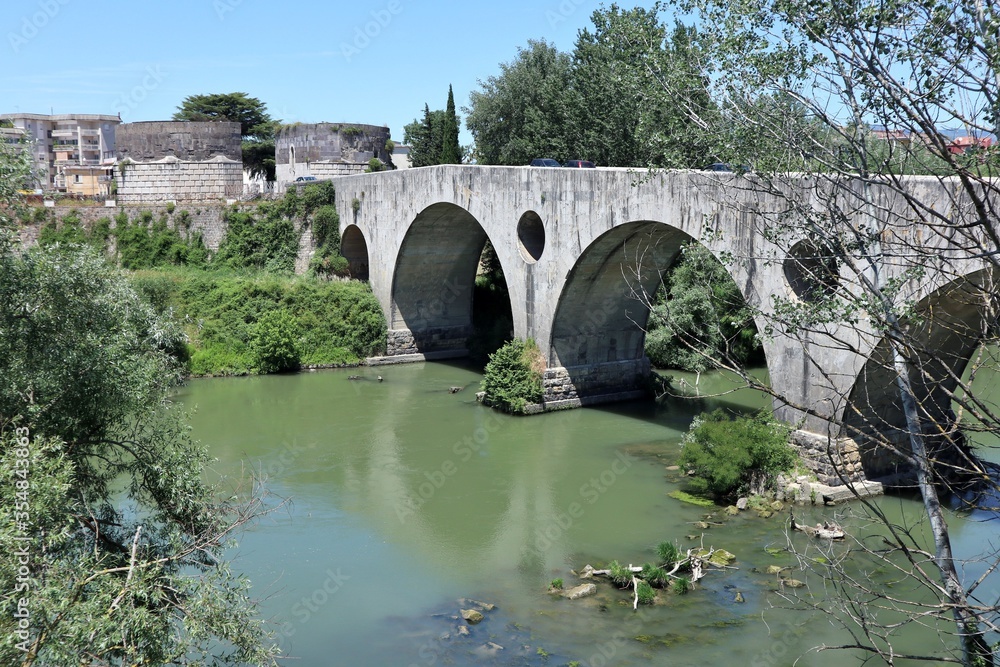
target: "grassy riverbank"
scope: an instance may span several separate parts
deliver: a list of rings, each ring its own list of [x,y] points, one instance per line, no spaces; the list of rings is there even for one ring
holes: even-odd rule
[[[136,271],[131,282],[159,312],[168,313],[181,324],[188,337],[187,351],[189,371],[193,375],[239,375],[257,372],[252,348],[259,320],[267,313],[284,310],[294,323],[294,343],[299,353],[301,366],[354,364],[385,349],[386,326],[379,306],[367,284],[354,281],[327,281],[314,278],[256,272],[244,273],[173,268],[169,269]]]

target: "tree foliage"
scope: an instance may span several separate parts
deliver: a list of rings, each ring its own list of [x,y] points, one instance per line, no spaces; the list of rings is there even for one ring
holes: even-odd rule
[[[580,31],[573,52],[565,55],[545,42],[530,41],[512,62],[500,65],[501,73],[480,82],[481,90],[471,93],[467,124],[474,137],[476,157],[480,164],[526,164],[534,157],[552,157],[561,161],[574,158],[586,158],[604,166],[651,167],[695,167],[709,162],[701,136],[682,106],[662,94],[664,77],[684,88],[690,102],[705,110],[712,109],[706,81],[694,67],[700,57],[696,30],[677,23],[671,30],[659,17],[659,3],[651,9],[637,8],[626,11],[613,4],[592,13],[593,28]]]
[[[507,343],[490,356],[484,372],[482,387],[490,404],[506,412],[521,413],[528,404],[541,402],[543,396],[542,375],[544,364],[536,344],[532,340],[524,341],[516,339]]]
[[[480,164],[526,165],[535,157],[548,156],[569,158],[575,147],[573,143],[577,133],[572,114],[572,62],[569,55],[559,52],[554,46],[543,41],[529,41],[526,48],[518,49],[518,55],[511,63],[500,63],[500,74],[479,82],[481,90],[470,93],[470,107],[466,109],[467,125],[475,140],[475,159]]]
[[[294,317],[287,310],[274,310],[262,314],[254,329],[251,347],[255,367],[262,373],[275,373],[299,369],[301,357],[299,342],[301,333]]]
[[[460,164],[462,160],[462,152],[458,139],[460,123],[456,110],[451,85],[449,91],[446,109],[431,111],[426,103],[422,119],[416,119],[404,127],[404,142],[410,146],[410,156],[411,166],[418,167],[442,164]]]
[[[742,294],[722,263],[702,245],[691,244],[684,247],[680,258],[666,275],[658,300],[651,311],[646,342],[646,352],[654,366],[700,372],[715,367],[719,359],[728,364],[745,364],[762,359],[762,351],[753,320],[753,312],[746,304]]]
[[[89,249],[76,247],[5,251],[0,257],[0,419],[3,526],[0,544],[10,554],[26,548],[26,563],[10,557],[0,561],[0,579],[5,590],[14,592],[26,566],[28,591],[4,597],[0,662],[12,665],[188,664],[199,659],[228,664],[274,664],[275,647],[270,643],[248,595],[248,582],[230,572],[222,549],[234,530],[260,510],[260,496],[243,490],[213,488],[201,477],[208,458],[204,448],[191,440],[181,415],[168,404],[168,393],[179,377],[171,350],[179,344],[180,331],[158,317],[117,272]],[[16,615],[20,598],[26,599],[30,617],[28,628],[18,628]],[[29,524],[15,519],[16,502],[31,515]]]
[[[442,129],[442,143],[440,159],[440,164],[460,164],[462,160],[461,149],[459,143],[459,120],[457,114],[452,86],[450,84],[448,94]]]
[[[239,122],[241,127],[243,164],[251,176],[265,179],[271,183],[276,179],[274,149],[274,136],[280,121],[271,117],[262,101],[243,92],[232,93],[192,95],[185,98],[173,116],[173,120],[202,121],[222,121]]]
[[[797,459],[796,453],[788,443],[789,427],[766,413],[759,413],[751,417],[732,418],[719,408],[711,413],[699,415],[692,423],[689,431],[683,438],[680,465],[695,474],[690,483],[699,491],[707,492],[721,500],[733,499],[737,494],[760,494],[773,488],[778,474],[791,470]]]

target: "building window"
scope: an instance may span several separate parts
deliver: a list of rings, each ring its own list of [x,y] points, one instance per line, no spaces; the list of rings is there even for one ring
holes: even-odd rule
[[[74,183],[78,183],[77,184],[81,183],[81,177],[79,174],[75,174],[77,175],[74,175]]]

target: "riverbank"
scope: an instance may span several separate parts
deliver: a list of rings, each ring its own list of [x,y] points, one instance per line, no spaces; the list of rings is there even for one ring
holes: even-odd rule
[[[386,326],[379,306],[367,284],[356,281],[329,281],[310,277],[254,272],[246,273],[179,268],[135,271],[131,277],[132,285],[161,313],[166,314],[181,326],[188,338],[184,356],[187,371],[194,377],[257,374],[254,345],[260,338],[259,322],[266,313],[286,313],[291,325],[288,343],[297,352],[299,368],[331,368],[357,365],[384,349]]]

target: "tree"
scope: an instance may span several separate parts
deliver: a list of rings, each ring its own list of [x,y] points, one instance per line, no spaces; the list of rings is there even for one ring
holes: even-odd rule
[[[514,61],[500,64],[501,73],[479,82],[481,90],[470,93],[470,107],[465,109],[467,125],[475,140],[474,154],[478,164],[527,165],[535,157],[552,157],[563,160],[571,158],[571,147],[566,139],[576,134],[571,112],[573,93],[570,57],[545,41],[529,41],[526,48],[520,49]]]
[[[459,143],[459,121],[457,115],[452,87],[450,84],[442,130],[442,144],[440,160],[440,164],[460,164],[462,155]]]
[[[979,342],[999,338],[995,298],[1000,246],[997,230],[997,164],[993,155],[971,156],[954,153],[944,128],[960,127],[975,135],[993,130],[997,121],[1000,16],[995,6],[976,0],[958,0],[948,3],[869,0],[849,5],[833,0],[753,0],[744,4],[715,0],[690,0],[675,3],[701,25],[699,67],[719,112],[708,112],[664,75],[660,94],[684,108],[706,142],[725,149],[742,164],[766,157],[749,186],[782,202],[779,208],[754,214],[758,236],[771,246],[770,262],[783,262],[795,297],[780,297],[756,310],[777,350],[798,348],[830,395],[825,404],[806,404],[787,394],[774,397],[786,414],[824,424],[830,439],[829,464],[848,480],[835,443],[845,437],[895,457],[913,470],[929,526],[930,544],[892,522],[874,500],[864,501],[869,517],[883,524],[883,541],[876,546],[857,540],[854,564],[868,559],[914,582],[921,595],[884,591],[842,559],[829,560],[822,571],[839,597],[819,604],[800,597],[794,602],[835,616],[854,637],[842,647],[874,653],[891,663],[900,657],[988,666],[995,660],[985,632],[996,629],[1000,612],[996,601],[980,600],[976,576],[964,581],[960,573],[976,561],[995,562],[997,553],[972,554],[966,560],[952,550],[945,499],[966,488],[995,489],[995,483],[969,446],[965,434],[1000,433],[996,410],[969,382],[990,362],[987,355],[973,355]],[[893,643],[901,624],[930,625],[942,634],[942,655],[908,655]],[[859,382],[891,390],[881,403],[863,386],[844,386],[841,369],[824,366],[823,347],[869,359]],[[933,174],[949,201],[928,201],[926,191],[902,174]],[[736,257],[733,262],[765,261],[760,257]],[[973,570],[989,575],[992,565]],[[925,284],[930,270],[938,282]],[[764,388],[744,372],[748,383]]]
[[[486,164],[526,164],[534,157],[552,157],[562,161],[583,157],[603,166],[638,167],[692,167],[706,163],[704,135],[693,126],[684,108],[662,94],[663,78],[684,89],[689,104],[697,104],[703,113],[713,108],[705,79],[695,66],[700,57],[696,30],[677,23],[672,31],[659,19],[658,8],[623,10],[614,4],[592,13],[593,28],[580,31],[572,54],[561,53],[545,42],[529,42],[513,62],[501,65],[501,74],[479,82],[482,90],[471,93],[467,125],[475,138],[478,162]]]
[[[211,486],[202,478],[208,458],[205,448],[191,439],[181,414],[167,400],[180,375],[175,356],[183,345],[183,333],[157,315],[95,251],[74,245],[23,250],[12,243],[10,219],[4,216],[0,246],[0,441],[0,517],[0,544],[10,556],[0,560],[0,583],[3,587],[0,658],[4,665],[52,665],[191,664],[195,659],[227,664],[275,665],[276,650],[257,615],[244,578],[231,574],[224,551],[235,530],[261,512],[263,499],[257,488]],[[19,204],[4,179],[0,179],[0,217]],[[20,173],[23,166],[0,146],[0,174]]]
[[[241,126],[241,137],[261,140],[274,138],[274,121],[267,112],[266,105],[257,98],[251,97],[241,91],[227,94],[214,94],[192,95],[185,98],[173,116],[173,120],[202,121],[220,121],[239,122]]]
[[[700,372],[713,367],[713,359],[727,359],[734,363],[745,364],[760,360],[762,353],[751,309],[746,306],[737,286],[723,264],[702,245],[693,243],[684,247],[680,259],[670,268],[651,313],[649,328],[646,338],[646,352],[654,366]]]
[[[173,116],[173,120],[202,121],[222,121],[239,122],[241,127],[243,162],[245,167],[253,177],[262,177],[269,181],[275,181],[274,137],[279,120],[271,118],[263,102],[242,92],[235,92],[226,94],[215,94],[193,95],[185,98]]]
[[[426,103],[422,119],[413,121],[404,127],[404,142],[411,147],[410,154],[411,166],[418,167],[445,164],[460,164],[462,160],[462,152],[458,138],[460,124],[457,115],[451,86],[450,85],[446,110],[430,110]]]
[[[410,160],[413,167],[431,166],[439,163],[443,145],[444,121],[444,111],[438,110],[432,112],[426,103],[423,117],[404,126],[404,142],[410,146]]]

